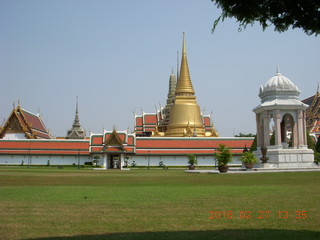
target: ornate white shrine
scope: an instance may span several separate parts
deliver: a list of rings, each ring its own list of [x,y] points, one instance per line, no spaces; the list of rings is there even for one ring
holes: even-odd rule
[[[269,80],[265,85],[260,87],[259,97],[261,98],[261,104],[252,110],[256,113],[257,139],[257,150],[256,154],[259,159],[262,155],[260,151],[261,147],[267,147],[266,157],[268,157],[267,163],[259,164],[262,168],[298,168],[315,167],[314,160],[313,150],[307,148],[306,125],[306,117],[305,110],[309,107],[298,99],[300,92],[297,86],[292,83],[289,79],[281,74],[278,68],[276,75]],[[270,141],[272,137],[275,141]]]

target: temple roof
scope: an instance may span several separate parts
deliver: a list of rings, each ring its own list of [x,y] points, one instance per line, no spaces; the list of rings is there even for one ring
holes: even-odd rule
[[[0,130],[0,138],[5,138],[5,134],[24,134],[26,139],[53,139],[43,122],[40,114],[35,114],[21,108],[20,103],[17,108],[14,108],[8,119]]]
[[[318,91],[317,92],[315,95],[301,101],[304,102],[304,103],[309,105],[309,106],[306,111],[306,126],[308,131],[312,133],[319,134],[320,134],[320,127],[319,123],[320,117],[320,95]]]

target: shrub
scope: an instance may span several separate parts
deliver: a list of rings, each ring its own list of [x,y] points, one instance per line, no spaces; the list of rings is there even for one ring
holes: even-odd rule
[[[249,151],[248,152],[244,152],[241,157],[240,159],[243,163],[248,164],[254,164],[258,162],[257,158],[256,158],[255,154]]]
[[[196,165],[197,163],[197,159],[195,155],[193,154],[189,154],[188,157],[188,164],[191,165]]]
[[[217,151],[214,156],[217,161],[219,167],[220,166],[226,165],[232,161],[232,154],[230,150],[226,145],[220,144],[219,143],[219,148],[215,151]]]

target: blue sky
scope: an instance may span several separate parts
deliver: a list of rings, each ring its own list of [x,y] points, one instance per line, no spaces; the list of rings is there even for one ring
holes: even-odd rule
[[[13,102],[17,103],[19,98],[22,107],[37,114],[39,108],[47,126],[54,136],[65,136],[67,130],[71,127],[74,117],[76,96],[79,95],[79,107],[80,121],[85,130],[100,133],[103,127],[111,130],[115,125],[118,130],[133,129],[134,121],[133,112],[155,112],[155,105],[165,104],[168,88],[169,77],[172,67],[176,73],[177,50],[181,52],[182,32],[186,32],[187,54],[191,77],[199,105],[207,113],[213,113],[213,122],[221,136],[228,137],[240,132],[255,133],[255,117],[252,111],[260,102],[258,95],[259,87],[273,77],[279,64],[281,73],[295,83],[301,91],[300,99],[307,98],[315,93],[320,77],[320,37],[306,36],[302,30],[295,29],[282,33],[274,32],[272,25],[264,32],[258,24],[248,27],[244,31],[238,32],[238,25],[234,19],[228,19],[219,24],[214,34],[211,33],[212,24],[221,12],[210,0],[197,1],[193,0],[138,0],[134,1],[124,0],[54,0],[50,1],[32,0],[25,1],[4,0],[0,2],[0,79],[1,83],[0,106],[0,122],[7,118],[13,107]]]

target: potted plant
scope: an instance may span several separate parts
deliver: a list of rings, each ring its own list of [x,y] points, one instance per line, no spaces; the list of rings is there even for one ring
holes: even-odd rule
[[[195,155],[193,154],[189,154],[188,157],[189,170],[194,170],[195,168],[196,163],[197,165],[197,160]]]
[[[218,164],[218,168],[220,172],[227,172],[229,167],[230,166],[226,165],[232,161],[232,154],[230,150],[227,146],[223,144],[219,144],[219,148],[216,151],[215,156],[214,156]]]
[[[255,163],[256,164],[258,161],[254,153],[250,151],[246,152],[244,152],[241,157],[240,159],[247,169],[252,169]]]

